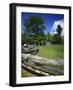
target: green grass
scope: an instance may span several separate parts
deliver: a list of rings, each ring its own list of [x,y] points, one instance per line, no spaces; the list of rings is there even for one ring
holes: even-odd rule
[[[50,46],[38,46],[39,52],[36,54],[39,56],[45,57],[51,59],[59,59],[57,58],[62,59],[64,58],[64,45],[52,45]]]

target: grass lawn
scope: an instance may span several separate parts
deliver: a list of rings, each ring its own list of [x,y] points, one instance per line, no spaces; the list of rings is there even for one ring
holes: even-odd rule
[[[62,59],[64,58],[64,45],[52,45],[50,46],[38,46],[39,52],[36,54],[39,56],[45,57],[51,59],[59,59],[57,58]]]

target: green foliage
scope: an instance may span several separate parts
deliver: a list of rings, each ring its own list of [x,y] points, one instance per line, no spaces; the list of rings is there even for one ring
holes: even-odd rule
[[[46,36],[46,39],[52,43],[53,41],[53,37],[49,32]]]
[[[64,42],[62,37],[61,36],[62,28],[59,24],[57,27],[57,35],[56,33],[53,37],[53,43],[56,44],[63,44],[63,42]]]
[[[59,25],[58,24],[57,29],[58,35],[60,36],[62,31],[62,27]]]
[[[29,44],[34,44],[35,42],[34,38],[33,40],[33,35],[29,33],[23,32],[25,33],[22,33],[21,37],[22,35],[22,45],[26,43]]]
[[[41,45],[41,41],[43,41],[45,39],[45,35],[44,35],[43,30],[44,30],[45,26],[44,26],[44,20],[41,17],[37,17],[37,16],[31,16],[29,18],[26,19],[26,22],[24,23],[24,26],[25,26],[24,34],[26,35],[22,36],[23,39],[22,39],[22,45],[23,43],[29,43],[29,44],[37,44],[37,45],[40,44]],[[24,40],[24,39],[26,39]],[[27,40],[25,41],[25,40]]]
[[[60,44],[61,42],[61,36],[60,36],[57,34],[53,36],[53,41],[54,45],[55,43]]]
[[[26,21],[24,25],[26,29],[28,32],[37,34],[42,33],[45,27],[44,25],[44,21],[41,17],[35,16],[30,16],[30,17],[26,19]]]

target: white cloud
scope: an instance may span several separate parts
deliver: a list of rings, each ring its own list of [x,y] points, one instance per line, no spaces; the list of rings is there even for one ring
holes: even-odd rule
[[[61,37],[62,36],[64,36],[64,19],[59,20],[55,21],[52,27],[50,34],[52,35],[57,34],[56,27],[57,29],[57,25],[61,25],[62,29]]]

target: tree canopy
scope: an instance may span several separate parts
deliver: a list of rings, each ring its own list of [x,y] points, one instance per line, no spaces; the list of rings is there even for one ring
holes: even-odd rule
[[[44,20],[41,17],[38,17],[38,16],[31,16],[25,20],[24,27],[25,27],[24,33],[27,33],[25,35],[24,38],[26,38],[27,41],[28,41],[28,39],[29,39],[29,43],[36,43],[36,44],[41,43],[42,40],[44,40],[45,37],[45,35],[44,35],[44,29],[45,29],[45,26],[44,26]],[[23,43],[28,43],[24,41]],[[26,37],[28,37],[26,38]],[[29,38],[27,39],[27,38]]]
[[[36,34],[43,33],[43,31],[45,28],[44,24],[44,20],[40,17],[36,16],[29,16],[31,17],[27,18],[24,24],[26,31],[28,31],[28,32]]]

